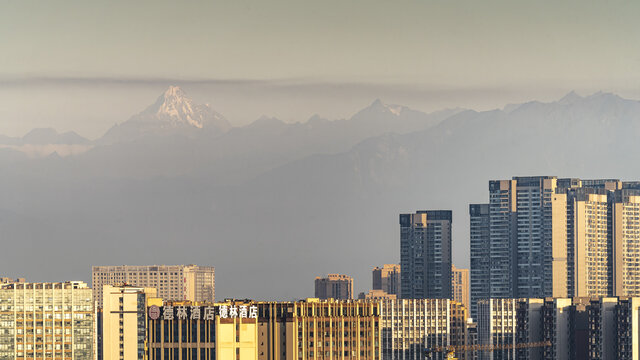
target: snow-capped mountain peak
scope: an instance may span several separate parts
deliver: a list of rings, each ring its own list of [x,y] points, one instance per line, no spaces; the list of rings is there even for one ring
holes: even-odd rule
[[[178,86],[171,86],[150,106],[140,113],[132,117],[127,121],[110,129],[102,139],[109,143],[132,140],[142,136],[153,135],[168,135],[177,131],[184,134],[194,134],[201,130],[205,130],[209,133],[218,134],[227,132],[231,127],[230,123],[220,114],[214,110],[207,104],[197,104]]]
[[[167,123],[172,126],[189,125],[200,129],[204,128],[207,115],[215,112],[209,106],[204,104],[200,105],[194,104],[192,99],[188,98],[183,90],[177,86],[170,86],[158,99],[155,103],[140,114],[139,113],[140,120],[147,121],[155,121],[159,120]]]

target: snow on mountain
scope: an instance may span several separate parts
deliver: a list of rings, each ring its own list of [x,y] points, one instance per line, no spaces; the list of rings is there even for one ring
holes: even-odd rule
[[[179,134],[191,137],[199,134],[206,133],[212,135],[220,135],[231,129],[231,125],[222,115],[215,111],[207,104],[195,104],[191,98],[187,97],[184,91],[179,86],[170,86],[152,105],[123,123],[114,126],[100,139],[98,143],[114,143],[130,141],[149,136],[166,136]]]

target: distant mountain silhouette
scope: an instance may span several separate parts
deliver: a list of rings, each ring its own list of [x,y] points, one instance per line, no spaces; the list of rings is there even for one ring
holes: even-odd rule
[[[10,239],[10,251],[2,251],[0,263],[33,280],[62,280],[69,277],[69,268],[88,279],[91,264],[197,263],[217,266],[216,290],[220,297],[246,297],[260,299],[288,299],[312,296],[314,276],[334,272],[354,275],[356,290],[370,288],[370,269],[375,265],[399,262],[398,213],[424,209],[453,209],[453,249],[455,266],[468,267],[468,203],[488,202],[488,180],[525,175],[554,175],[566,177],[640,179],[640,144],[640,103],[611,94],[599,93],[588,96],[570,94],[552,103],[528,102],[490,111],[454,110],[430,114],[376,101],[347,120],[329,121],[318,116],[290,125],[266,116],[247,126],[207,132],[204,119],[201,128],[183,120],[184,116],[162,120],[166,127],[138,127],[139,131],[124,132],[78,156],[25,159],[0,151],[0,199],[0,237]],[[31,251],[39,246],[55,255],[72,248],[74,255],[66,264],[53,266],[45,261],[51,254]],[[133,122],[139,125],[146,114]]]

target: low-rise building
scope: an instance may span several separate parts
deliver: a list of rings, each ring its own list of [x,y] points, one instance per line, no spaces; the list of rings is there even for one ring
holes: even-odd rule
[[[316,277],[315,282],[315,298],[324,299],[353,299],[353,278],[347,275],[337,274],[328,274],[326,278],[320,277]]]

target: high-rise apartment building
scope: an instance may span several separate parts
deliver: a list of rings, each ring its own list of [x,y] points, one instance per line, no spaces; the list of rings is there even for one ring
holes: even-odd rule
[[[147,306],[161,303],[161,299],[155,299],[157,292],[155,288],[144,288],[129,286],[117,286],[103,285],[102,328],[100,332],[101,336],[102,360],[146,360],[147,334]]]
[[[468,313],[469,310],[470,303],[469,284],[469,269],[459,269],[452,265],[451,288],[452,286],[452,300],[461,303],[465,308]]]
[[[315,297],[321,299],[353,299],[353,278],[347,275],[335,274],[328,274],[327,278],[316,277],[315,282]]]
[[[613,237],[612,248],[612,255],[613,294],[617,296],[640,296],[640,191],[635,189],[624,189],[615,191],[610,197],[611,216],[611,232]]]
[[[451,298],[451,238],[452,212],[444,210],[435,210],[433,211],[419,211],[414,214],[401,214],[399,218],[400,222],[401,297],[405,299],[418,298]]]
[[[383,267],[375,267],[372,272],[372,290],[379,290],[383,291],[388,294],[400,295],[401,272],[399,264],[384,264]]]
[[[490,211],[491,291],[491,297],[519,297],[566,296],[566,290],[562,287],[554,289],[553,275],[566,276],[566,220],[563,216],[566,211],[566,200],[563,194],[556,194],[557,181],[555,177],[545,176],[541,177],[515,177],[511,180],[489,181],[490,199],[489,203]]]
[[[567,272],[570,276],[567,280],[567,295],[579,297],[598,296],[606,296],[612,294],[613,281],[610,254],[610,242],[608,208],[609,208],[607,191],[602,189],[576,188],[567,190],[568,198],[568,244],[567,249],[568,267]]]
[[[489,282],[490,278],[490,256],[491,252],[489,238],[490,238],[489,227],[490,216],[489,215],[489,204],[472,204],[469,206],[470,224],[470,296],[471,302],[469,310],[472,318],[477,322],[477,302],[482,299],[487,299],[491,298]]]
[[[630,360],[640,358],[640,343],[637,338],[640,333],[640,297],[592,297],[591,298],[499,299],[481,300],[478,304],[478,344],[492,346],[499,349],[478,351],[480,359],[583,360],[626,359]]]
[[[102,289],[104,285],[120,285],[124,283],[138,287],[151,288],[156,288],[158,297],[169,300],[215,301],[215,274],[214,267],[191,265],[177,265],[173,266],[159,265],[151,266],[93,266],[92,271],[92,281],[94,296],[100,308],[103,304]]]
[[[83,282],[64,282],[62,283],[13,283],[0,285],[0,359],[60,359],[95,360],[94,328],[94,303],[91,289]]]
[[[515,177],[511,180],[489,181],[489,204],[474,204],[470,206],[471,286],[472,290],[471,309],[473,317],[477,300],[485,298],[579,297],[604,296],[640,296],[640,262],[637,255],[640,249],[640,182],[623,182],[614,179],[582,180],[573,178],[561,179],[551,176],[535,177]]]

